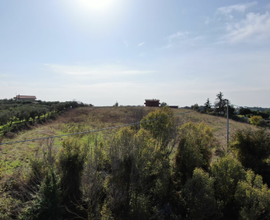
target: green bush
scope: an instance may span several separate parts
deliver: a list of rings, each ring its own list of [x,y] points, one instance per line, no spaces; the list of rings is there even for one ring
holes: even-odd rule
[[[252,116],[250,119],[250,123],[254,125],[259,126],[262,119],[262,116]]]
[[[211,149],[217,145],[216,139],[213,136],[213,132],[211,128],[203,123],[197,125],[192,123],[187,123],[181,127],[180,132],[180,141],[175,157],[175,177],[176,181],[182,182],[178,184],[184,184],[187,180],[191,178],[193,172],[196,167],[200,167],[206,171],[208,171],[212,155]]]
[[[193,172],[192,178],[187,181],[182,191],[182,196],[185,204],[186,212],[186,217],[189,219],[199,220],[208,219],[219,219],[222,213],[219,213],[217,203],[215,199],[214,184],[214,178],[208,176],[210,175],[200,168],[196,168]]]
[[[238,205],[235,200],[235,194],[237,187],[238,182],[245,179],[245,171],[241,163],[229,155],[225,156],[216,162],[211,166],[211,173],[215,180],[214,186],[215,190],[215,196],[217,200],[219,208],[224,214],[224,219],[237,219],[238,214],[240,209]]]
[[[80,213],[77,209],[78,203],[80,203],[82,194],[80,190],[81,182],[83,167],[85,156],[81,148],[81,143],[74,139],[69,139],[64,141],[63,142],[63,149],[60,150],[59,155],[58,164],[60,169],[61,187],[63,200],[63,204],[69,212],[65,215],[69,216],[74,215],[71,213]]]
[[[266,130],[262,129],[257,131],[245,130],[239,130],[233,135],[231,147],[235,152],[239,161],[241,162],[244,167],[252,169],[256,173],[262,175],[264,179],[264,181],[270,184],[269,170],[270,170],[269,164],[267,161],[270,155],[270,133]]]
[[[28,203],[28,204],[20,216],[20,219],[27,220],[57,220],[61,219],[61,216],[63,212],[63,208],[61,204],[61,194],[59,182],[57,177],[53,170],[50,170],[44,179],[44,180],[41,185],[39,192],[37,194],[33,195],[33,200]]]
[[[239,212],[240,218],[238,219],[247,219],[251,220],[264,219],[270,219],[270,191],[267,186],[266,184],[263,184],[262,177],[258,175],[255,175],[253,171],[249,170],[246,175],[246,180],[238,182],[237,189],[235,195],[236,200],[239,204],[241,208],[240,213]]]
[[[169,144],[168,143],[171,139],[172,138],[171,134],[173,133],[175,125],[174,119],[172,117],[173,113],[171,109],[168,107],[163,107],[162,109],[158,109],[154,112],[149,113],[148,115],[141,120],[141,127],[146,130],[150,131],[154,138],[159,140],[160,141],[165,145]]]

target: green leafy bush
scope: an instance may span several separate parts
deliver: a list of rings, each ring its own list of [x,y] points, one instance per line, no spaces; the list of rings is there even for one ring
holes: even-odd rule
[[[181,181],[180,184],[184,184],[187,180],[191,178],[194,170],[196,167],[200,167],[206,171],[208,171],[212,155],[211,149],[217,145],[216,139],[213,136],[213,132],[211,128],[203,123],[197,125],[192,123],[187,123],[181,127],[180,132],[180,142],[178,146],[177,151],[175,155],[175,162],[174,166],[175,166],[176,181]]]
[[[215,180],[214,186],[215,190],[215,196],[217,200],[219,208],[224,214],[224,219],[237,219],[238,214],[240,209],[235,199],[235,194],[237,187],[238,182],[245,179],[245,171],[242,166],[240,162],[231,156],[227,155],[216,162],[211,166],[211,173]]]
[[[39,192],[37,194],[33,195],[33,200],[29,202],[28,203],[26,207],[20,216],[20,219],[27,220],[46,220],[50,219],[53,220],[57,220],[61,219],[61,216],[63,212],[63,208],[61,204],[61,194],[59,182],[57,175],[55,174],[53,170],[50,170],[44,179],[44,180],[41,185]]]
[[[236,153],[238,159],[244,167],[252,169],[256,173],[262,175],[264,179],[264,181],[270,184],[269,172],[270,168],[267,160],[270,155],[270,133],[266,130],[262,129],[257,131],[245,130],[238,130],[233,137],[231,147]]]
[[[252,116],[250,119],[250,123],[254,125],[259,126],[262,119],[262,116]]]
[[[163,107],[162,109],[158,109],[154,112],[149,113],[148,115],[141,120],[141,127],[146,130],[150,131],[154,138],[159,140],[165,145],[170,141],[172,137],[171,135],[174,130],[175,124],[174,120],[172,117],[173,113],[171,109],[168,107]]]
[[[200,168],[196,168],[193,172],[192,178],[187,181],[182,191],[182,196],[185,204],[186,212],[186,216],[189,219],[199,220],[206,219],[218,219],[218,215],[220,217],[221,213],[219,213],[217,203],[215,199],[214,184],[214,178],[210,177],[209,178],[209,174]]]
[[[238,219],[247,219],[251,220],[264,219],[269,219],[270,217],[270,191],[267,186],[267,185],[263,183],[262,177],[258,175],[255,175],[253,171],[249,170],[246,175],[246,180],[244,181],[240,181],[237,186],[237,189],[235,195],[236,201],[240,204],[241,208],[240,213],[240,218]]]
[[[62,192],[63,204],[69,212],[67,216],[73,215],[72,213],[80,212],[77,209],[78,203],[80,203],[82,194],[80,189],[83,167],[85,156],[81,148],[81,144],[78,140],[74,139],[70,139],[63,141],[63,148],[60,150],[59,155],[58,163],[61,181],[60,183]]]

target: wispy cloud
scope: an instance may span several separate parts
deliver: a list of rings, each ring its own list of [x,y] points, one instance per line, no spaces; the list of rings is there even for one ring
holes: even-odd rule
[[[167,37],[167,45],[164,47],[165,49],[173,47],[175,45],[180,45],[193,46],[197,44],[201,41],[205,39],[205,36],[201,35],[199,35],[197,36],[187,31],[183,32],[178,31],[178,32],[171,35]]]
[[[43,64],[48,67],[49,67],[50,70],[57,73],[72,76],[77,76],[75,77],[82,76],[90,76],[92,80],[93,79],[108,79],[118,77],[137,75],[144,74],[150,74],[156,72],[152,70],[142,70],[124,67],[124,66],[117,65],[113,65],[91,66],[71,66],[67,65],[49,64]]]
[[[184,39],[187,37],[188,33],[189,32],[182,32],[178,31],[178,32],[171,35],[167,37],[168,39],[169,44],[172,44],[175,40],[179,40]]]
[[[243,4],[238,4],[222,7],[218,8],[217,11],[219,13],[227,15],[233,12],[233,11],[240,12],[245,12],[247,8],[249,8],[256,5],[257,3],[255,0],[254,2]]]
[[[8,75],[6,74],[0,74],[0,77],[8,77]]]
[[[248,42],[253,41],[260,42],[264,40],[266,40],[270,38],[270,15],[267,11],[265,14],[255,13],[248,13],[244,19],[238,22],[235,22],[227,23],[226,29],[228,33],[225,37],[224,39],[228,42],[232,43],[243,42]]]
[[[181,40],[183,40],[187,38],[189,33],[190,32],[184,31],[186,32],[181,32],[179,31],[171,35],[167,36],[167,45],[163,48],[169,48],[173,46],[173,45]]]
[[[138,47],[140,47],[144,45],[145,43],[146,42],[142,42],[138,44]]]

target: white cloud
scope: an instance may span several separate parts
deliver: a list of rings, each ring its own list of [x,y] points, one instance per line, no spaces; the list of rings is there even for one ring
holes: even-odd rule
[[[174,43],[172,42],[176,40],[185,39],[187,37],[188,33],[189,32],[182,32],[178,31],[178,32],[167,37],[168,39],[169,44],[170,44]]]
[[[54,72],[66,75],[74,76],[78,77],[79,76],[91,76],[92,79],[102,79],[106,78],[106,79],[110,78],[135,75],[146,74],[154,73],[156,71],[150,70],[140,70],[126,67],[118,65],[112,65],[92,66],[71,66],[67,65],[49,64],[43,64],[48,67]]]
[[[186,32],[181,32],[179,31],[171,35],[166,38],[167,40],[167,45],[164,47],[162,48],[167,48],[165,49],[172,47],[173,45],[181,40],[183,40],[187,39],[187,38],[189,34],[189,32],[185,31]]]
[[[181,46],[179,45],[194,46],[198,44],[198,43],[205,39],[205,36],[202,35],[194,36],[194,33],[192,37],[192,33],[188,32],[187,31],[183,32],[178,31],[178,32],[171,35],[167,37],[167,41],[168,41],[166,46],[162,48],[164,48],[167,49],[172,47],[175,45]]]
[[[145,43],[146,42],[142,42],[138,44],[138,47],[140,47],[144,45]]]
[[[255,0],[254,2],[243,4],[237,4],[229,6],[221,7],[217,9],[217,12],[223,14],[227,15],[233,12],[233,11],[240,12],[245,12],[247,8],[251,7],[257,4],[257,3]]]
[[[265,14],[253,13],[248,13],[244,19],[238,22],[232,22],[227,24],[227,28],[226,28],[228,33],[225,37],[226,41],[231,43],[244,42],[261,42],[270,38],[270,15],[267,11]]]
[[[0,77],[8,77],[8,75],[6,74],[0,74]]]

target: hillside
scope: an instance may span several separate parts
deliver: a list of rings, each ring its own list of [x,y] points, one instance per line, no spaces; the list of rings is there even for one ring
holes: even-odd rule
[[[158,109],[156,108],[126,107],[84,107],[82,108],[72,109],[58,117],[56,121],[50,121],[46,123],[32,126],[30,130],[26,130],[13,135],[13,139],[3,138],[2,136],[2,143],[14,141],[19,141],[43,137],[68,134],[78,132],[117,126],[139,121],[151,111]],[[2,163],[5,163],[5,170],[11,173],[14,168],[22,166],[32,158],[39,150],[48,145],[48,140],[38,140],[40,141],[18,143],[14,144],[0,145],[1,157]],[[193,112],[176,116],[178,125],[179,126],[189,122],[199,123],[203,122],[213,128],[214,135],[218,140],[222,146],[226,146],[227,134],[227,122],[226,118],[213,116],[199,113],[195,111]],[[230,137],[236,130],[248,128],[256,130],[256,127],[251,125],[230,120]],[[108,130],[90,133],[101,137],[108,137],[118,131],[120,129],[110,129]],[[55,150],[59,149],[61,147],[62,141],[67,137],[62,137],[49,140]],[[176,114],[188,112],[191,110],[181,109],[172,109],[175,115]],[[80,135],[83,139],[87,140],[88,135]]]

